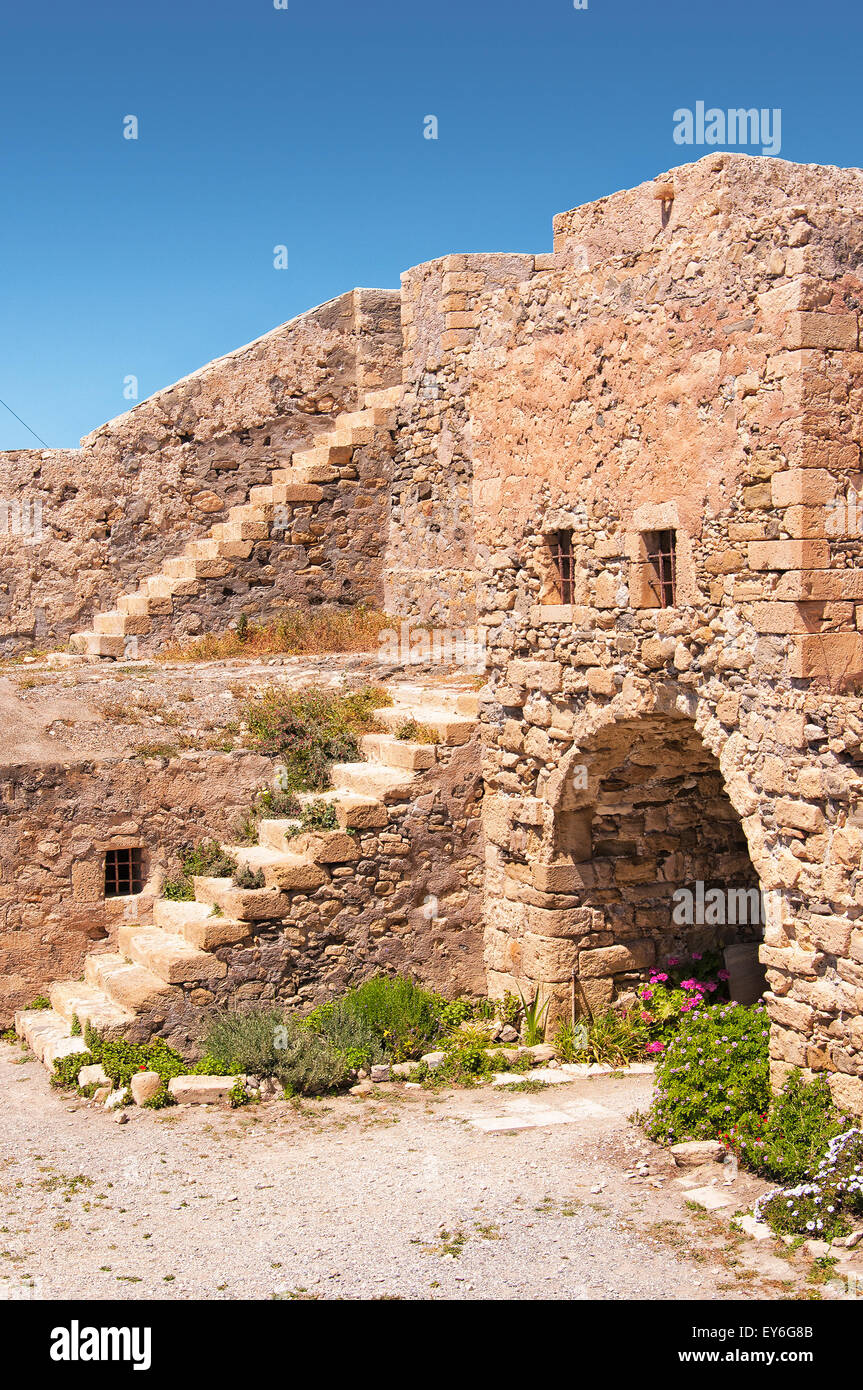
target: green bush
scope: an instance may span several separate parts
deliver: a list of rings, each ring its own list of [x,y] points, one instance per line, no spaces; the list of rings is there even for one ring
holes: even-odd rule
[[[780,1188],[760,1198],[753,1209],[756,1219],[767,1222],[776,1232],[829,1239],[847,1234],[863,1225],[863,1130],[855,1127],[831,1138],[821,1161],[811,1177],[793,1186]]]
[[[646,1132],[655,1140],[667,1144],[689,1139],[712,1139],[742,1124],[748,1132],[759,1116],[766,1113],[770,1098],[768,1054],[768,1021],[763,1003],[749,1008],[731,1003],[703,1005],[682,1018],[678,1031],[667,1044],[655,1042],[647,1046],[661,1057],[657,1068],[655,1098],[646,1118]]]
[[[252,744],[266,755],[279,758],[284,764],[284,791],[322,791],[330,786],[330,769],[333,763],[360,760],[359,736],[373,727],[373,712],[375,708],[392,704],[390,697],[378,687],[365,687],[351,694],[311,689],[292,691],[271,687],[259,694],[248,707],[246,717]]]
[[[277,1009],[244,1011],[227,1011],[212,1016],[205,1029],[202,1040],[208,1056],[225,1067],[228,1074],[235,1072],[264,1077],[276,1077],[289,1093],[316,1095],[339,1088],[349,1080],[350,1068],[344,1056],[325,1038],[312,1031],[300,1020]]]
[[[233,872],[233,883],[236,887],[247,890],[255,890],[265,887],[265,876],[262,868],[255,870],[249,864],[244,864]]]
[[[180,853],[181,874],[179,878],[166,880],[162,886],[162,897],[174,901],[193,901],[195,896],[193,880],[194,876],[215,877],[229,877],[237,869],[236,860],[226,854],[214,839],[202,841],[196,846],[185,846]]]
[[[819,1076],[807,1082],[796,1068],[789,1076],[780,1092],[772,1098],[765,1114],[750,1117],[720,1136],[738,1155],[741,1162],[752,1171],[779,1182],[792,1183],[813,1173],[824,1154],[831,1139],[845,1130],[851,1121],[836,1109],[825,1077]]]
[[[644,1057],[649,1048],[650,1033],[643,1021],[638,1008],[626,1010],[609,1009],[574,1030],[572,1041],[572,1060],[581,1063],[623,1066]]]
[[[129,1085],[132,1077],[137,1071],[152,1071],[157,1073],[163,1081],[163,1089],[166,1093],[166,1084],[172,1077],[186,1073],[188,1068],[181,1055],[159,1038],[145,1044],[134,1044],[121,1040],[104,1040],[87,1024],[83,1033],[88,1052],[73,1054],[55,1061],[51,1084],[60,1087],[77,1087],[78,1074],[83,1067],[100,1063],[116,1090]]]
[[[442,1014],[447,1002],[443,997],[421,988],[405,977],[378,976],[367,981],[338,1000],[316,1011],[305,1020],[309,1026],[333,1038],[344,1037],[348,1017],[358,1021],[362,1029],[361,1035],[368,1040],[370,1058],[374,1049],[379,1060],[403,1061],[421,1055],[440,1034]]]
[[[338,828],[338,822],[335,804],[322,798],[316,798],[303,805],[299,813],[299,825],[290,828],[287,835],[296,836],[307,832],[332,830]]]
[[[259,837],[259,824],[262,819],[292,819],[300,816],[302,808],[296,794],[275,788],[265,787],[256,794],[248,811],[234,820],[229,832],[237,844],[257,844]]]

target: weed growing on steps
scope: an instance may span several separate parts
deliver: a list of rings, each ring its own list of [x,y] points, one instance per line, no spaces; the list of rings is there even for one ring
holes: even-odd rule
[[[286,833],[289,838],[308,832],[333,830],[338,828],[338,822],[335,804],[322,798],[316,798],[301,807],[299,814],[299,824],[288,829]]]
[[[235,820],[229,832],[233,840],[239,844],[257,844],[259,839],[259,824],[262,819],[290,819],[300,817],[302,810],[301,804],[294,792],[286,792],[277,788],[265,787],[257,792],[248,811]]]
[[[375,728],[373,710],[393,703],[387,693],[378,687],[366,686],[352,692],[337,692],[308,689],[293,691],[270,687],[254,698],[245,712],[251,745],[267,756],[278,758],[283,765],[282,786],[285,791],[324,791],[331,785],[330,769],[334,763],[360,760],[359,737]]]
[[[196,846],[186,846],[180,852],[181,873],[179,878],[166,880],[162,887],[162,897],[174,901],[193,901],[195,896],[193,880],[195,876],[212,877],[229,877],[237,870],[236,860],[225,854],[220,845],[213,839],[202,841]]]
[[[423,744],[437,744],[438,736],[434,729],[413,719],[407,719],[396,728],[395,736],[397,740]]]

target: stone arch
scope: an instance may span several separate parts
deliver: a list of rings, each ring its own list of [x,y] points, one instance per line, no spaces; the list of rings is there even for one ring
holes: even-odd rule
[[[602,1009],[635,986],[649,968],[674,955],[761,941],[764,928],[762,886],[758,864],[761,836],[753,833],[751,794],[744,779],[725,777],[721,746],[710,747],[703,735],[710,721],[693,696],[652,691],[642,699],[586,711],[571,747],[540,787],[529,884],[516,894],[523,902],[503,905],[491,931],[492,954],[521,987],[537,988],[551,1000],[550,1016],[570,1014],[574,976],[579,1011]]]

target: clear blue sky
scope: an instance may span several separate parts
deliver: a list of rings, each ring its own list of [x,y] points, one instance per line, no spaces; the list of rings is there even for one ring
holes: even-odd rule
[[[568,0],[295,0],[277,11],[272,0],[43,0],[31,5],[8,3],[0,23],[4,76],[0,89],[0,256],[3,268],[0,396],[52,446],[65,446],[124,409],[123,378],[138,376],[141,398],[307,308],[354,286],[396,286],[402,269],[453,250],[550,250],[552,214],[632,184],[710,151],[673,143],[673,111],[684,106],[782,108],[783,159],[861,166],[863,7],[858,0],[591,0],[583,11]],[[0,448],[38,447],[29,433],[0,408]],[[423,118],[432,113],[440,121],[437,141],[423,139]],[[123,117],[139,117],[139,140],[123,140]],[[288,270],[273,269],[273,246],[288,246]]]

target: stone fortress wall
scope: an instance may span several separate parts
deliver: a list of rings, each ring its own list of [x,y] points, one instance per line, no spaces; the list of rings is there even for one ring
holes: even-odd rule
[[[455,629],[481,623],[488,646],[488,678],[481,701],[485,891],[480,909],[489,989],[540,987],[557,1010],[603,1007],[673,952],[761,936],[776,1080],[793,1065],[827,1073],[838,1102],[863,1113],[863,830],[860,678],[863,674],[863,578],[854,499],[862,481],[863,172],[716,153],[640,186],[556,217],[552,253],[448,256],[406,272],[400,292],[354,292],[380,296],[367,357],[380,362],[375,387],[402,384],[377,473],[389,498],[375,537],[380,600],[398,617]],[[699,884],[744,890],[758,884],[769,898],[769,919],[756,931],[707,922],[683,930],[671,917],[674,891]],[[23,633],[37,598],[47,614],[63,589],[63,571],[30,575],[15,613]],[[304,384],[325,412],[304,417],[330,425],[335,410],[362,404],[358,371],[348,386]],[[103,537],[92,538],[93,557],[113,557],[80,605],[112,602],[123,564]],[[674,602],[661,605],[651,561],[656,537],[670,537],[675,553]],[[250,481],[258,436],[237,429],[236,494]],[[560,537],[571,546],[571,580],[562,581]],[[257,604],[252,574],[235,605]],[[153,478],[175,457],[170,450],[151,462]],[[210,472],[195,483],[223,497]]]

